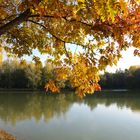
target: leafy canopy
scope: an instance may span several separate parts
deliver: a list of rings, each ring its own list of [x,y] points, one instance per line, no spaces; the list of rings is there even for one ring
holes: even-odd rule
[[[45,89],[55,92],[59,92],[59,82],[68,80],[72,86],[72,87],[76,89],[76,93],[81,97],[85,96],[86,93],[90,94],[97,90],[100,90],[99,81],[99,72],[105,69],[109,64],[111,66],[117,62],[121,56],[121,51],[131,46],[136,48],[134,55],[140,55],[139,51],[140,45],[140,0],[69,0],[0,0],[0,36],[1,46],[7,51],[20,57],[22,57],[24,54],[31,55],[34,49],[38,49],[42,54],[46,53],[49,57],[48,61],[52,62],[55,66],[54,75],[46,85]],[[39,57],[34,56],[35,61],[39,62]],[[78,51],[79,47],[81,51]]]

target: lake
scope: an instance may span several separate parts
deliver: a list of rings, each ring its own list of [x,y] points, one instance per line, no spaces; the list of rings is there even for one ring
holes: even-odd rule
[[[89,96],[81,100],[72,94],[71,93],[56,95],[45,95],[44,93],[18,92],[4,92],[0,91],[0,128],[5,130],[16,136],[18,140],[138,140],[140,137],[140,91],[135,92],[129,91],[103,91],[96,94],[92,96]]]

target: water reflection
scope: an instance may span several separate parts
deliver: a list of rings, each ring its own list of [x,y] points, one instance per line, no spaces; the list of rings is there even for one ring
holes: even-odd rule
[[[6,123],[10,123],[14,125],[18,122],[24,120],[29,120],[33,118],[37,121],[37,122],[43,118],[46,123],[50,120],[57,116],[58,117],[63,115],[67,113],[74,104],[75,103],[87,105],[91,110],[94,110],[98,105],[102,105],[106,107],[108,107],[112,105],[112,104],[116,104],[118,108],[122,109],[123,108],[128,108],[136,112],[140,112],[140,94],[124,93],[121,94],[119,93],[114,94],[110,95],[105,94],[107,93],[102,93],[102,95],[97,95],[90,97],[84,98],[86,99],[81,100],[73,95],[73,94],[64,95],[64,94],[53,96],[37,93],[22,93],[24,94],[18,93],[0,93],[0,119]]]

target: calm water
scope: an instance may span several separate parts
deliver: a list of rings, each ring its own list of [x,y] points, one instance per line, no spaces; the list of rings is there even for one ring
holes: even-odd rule
[[[98,94],[91,97],[88,97],[82,100],[70,94],[66,96],[63,94],[55,96],[48,96],[44,94],[40,93],[14,93],[0,92],[0,128],[8,131],[16,136],[20,140],[136,140],[140,139],[140,92],[135,93],[116,91],[111,91],[109,92],[102,92]]]

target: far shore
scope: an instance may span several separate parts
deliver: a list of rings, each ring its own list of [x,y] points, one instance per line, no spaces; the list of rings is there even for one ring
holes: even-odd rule
[[[23,89],[13,88],[0,88],[0,91],[44,91],[46,90],[36,89],[26,89],[28,88]]]

